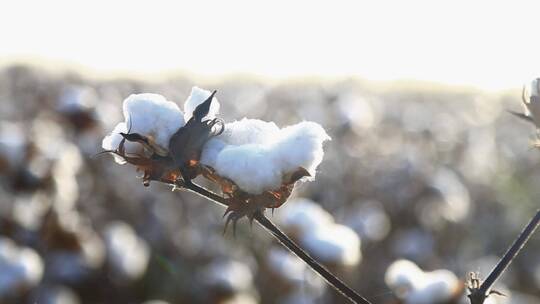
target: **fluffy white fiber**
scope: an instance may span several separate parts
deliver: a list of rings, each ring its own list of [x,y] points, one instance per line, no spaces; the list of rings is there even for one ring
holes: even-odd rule
[[[396,294],[401,299],[407,304],[425,304],[442,303],[451,299],[459,286],[459,280],[453,273],[447,270],[437,270],[430,272],[424,272],[418,266],[412,262],[407,260],[397,260],[388,267],[385,276],[385,282]]]
[[[323,149],[323,142],[330,139],[326,132],[319,124],[312,122],[302,122],[298,124],[280,129],[272,122],[265,122],[260,120],[243,118],[245,119],[226,124],[224,134],[210,140],[203,151],[201,162],[214,168],[219,175],[229,178],[245,191],[254,194],[259,194],[266,190],[279,188],[283,181],[283,176],[296,170],[300,167],[306,168],[313,178],[324,154]]]
[[[141,94],[133,94],[123,101],[123,110],[125,121],[118,124],[114,129],[111,134],[104,138],[102,143],[102,147],[107,150],[113,150],[117,149],[122,139],[121,132],[127,133],[131,125],[130,133],[138,133],[151,139],[162,148],[167,149],[172,135],[181,127],[185,124],[182,112],[176,104],[157,94],[145,93]],[[131,153],[136,153],[140,145],[132,143],[126,143],[126,152]]]
[[[313,178],[323,157],[323,143],[330,138],[320,124],[305,121],[291,126],[280,128],[273,122],[245,118],[225,125],[225,131],[219,136],[211,139],[203,149],[200,162],[215,169],[218,174],[231,180],[248,193],[259,194],[265,191],[278,189],[284,181],[284,176],[294,172],[300,167],[306,168]],[[123,111],[126,122],[118,123],[110,135],[103,139],[102,148],[109,150],[117,149],[122,139],[121,132],[126,134],[131,124],[131,132],[148,137],[167,151],[170,137],[190,119],[195,108],[210,96],[210,91],[194,87],[184,105],[185,115],[175,103],[168,101],[161,95],[147,93],[130,95],[124,102]],[[221,106],[215,97],[206,118],[214,118]],[[140,153],[140,145],[132,143],[125,143],[126,153]],[[121,159],[117,157],[117,162],[122,163]]]

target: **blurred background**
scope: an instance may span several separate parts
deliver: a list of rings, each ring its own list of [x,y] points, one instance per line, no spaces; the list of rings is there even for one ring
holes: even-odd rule
[[[409,259],[426,272],[446,268],[462,281],[470,270],[486,275],[539,206],[540,152],[530,146],[535,137],[534,127],[508,114],[506,110],[521,111],[521,86],[540,75],[539,44],[536,33],[539,4],[531,0],[506,3],[456,1],[445,3],[434,1],[336,1],[326,5],[307,1],[137,2],[19,1],[1,5],[0,27],[0,303],[347,303],[293,256],[288,255],[265,231],[242,220],[236,237],[223,233],[222,208],[189,193],[170,192],[170,188],[156,183],[144,188],[133,167],[116,165],[110,156],[94,156],[101,151],[101,140],[122,119],[122,100],[133,93],[154,92],[182,105],[193,85],[217,90],[225,122],[246,117],[273,121],[281,127],[308,119],[322,124],[332,138],[315,181],[297,186],[292,199],[270,217],[292,237],[362,295],[376,303],[414,303],[403,295],[418,287],[395,290],[384,281],[387,268],[398,259]],[[540,303],[540,237],[536,234],[495,287],[509,296],[495,298],[492,303]],[[332,221],[333,237],[308,229],[322,217]],[[462,286],[456,286],[456,292],[445,303],[466,303]]]

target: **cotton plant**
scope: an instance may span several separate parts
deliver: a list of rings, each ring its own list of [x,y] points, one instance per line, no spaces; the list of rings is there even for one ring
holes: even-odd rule
[[[524,86],[522,90],[522,103],[524,112],[522,113],[511,111],[509,112],[535,125],[538,130],[540,127],[540,78],[534,78],[528,86]]]
[[[151,181],[159,181],[178,186],[197,187],[192,182],[197,176],[201,176],[217,184],[228,202],[227,223],[231,221],[235,224],[237,220],[245,216],[251,217],[257,212],[269,208],[278,208],[287,200],[297,182],[313,179],[324,155],[323,143],[331,138],[318,123],[305,121],[294,125],[281,128],[272,122],[246,118],[228,123],[217,117],[221,106],[215,95],[217,91],[211,92],[194,86],[184,105],[184,112],[175,103],[158,94],[133,94],[124,101],[122,110],[126,121],[118,123],[111,133],[103,139],[102,146],[106,151],[115,155],[116,162],[123,164],[128,163],[136,166],[142,173],[143,184],[148,186]]]
[[[234,229],[238,220],[246,217],[259,223],[288,249],[293,252],[337,290],[356,303],[370,303],[311,257],[268,219],[264,215],[265,210],[278,208],[286,202],[298,182],[313,180],[324,155],[323,144],[331,138],[318,123],[306,121],[282,128],[271,122],[248,118],[228,123],[219,118],[220,104],[213,92],[194,87],[184,104],[184,112],[176,104],[157,94],[132,94],[123,103],[124,122],[118,123],[110,134],[103,139],[102,144],[105,153],[113,154],[117,163],[134,165],[142,174],[143,185],[147,186],[153,181],[165,183],[181,189],[187,189],[227,207],[225,229],[231,221]],[[192,181],[200,175],[221,188],[222,195],[215,194]],[[357,242],[351,259],[347,254],[348,264],[356,264],[359,259],[359,242]],[[328,246],[334,247],[330,234],[343,232],[334,230],[325,235]]]

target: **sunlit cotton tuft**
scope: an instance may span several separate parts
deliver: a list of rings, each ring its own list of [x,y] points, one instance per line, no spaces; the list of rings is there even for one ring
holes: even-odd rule
[[[121,133],[137,133],[148,138],[165,150],[167,150],[171,136],[181,127],[185,124],[183,113],[175,103],[158,94],[146,93],[141,94],[133,94],[123,101],[123,110],[125,121],[118,124],[111,133],[102,140],[102,147],[107,150],[116,150],[122,139]],[[125,145],[127,153],[136,153],[140,151],[141,145],[127,142]],[[121,162],[117,157],[117,162]]]
[[[292,173],[301,167],[306,169],[314,178],[317,166],[321,163],[324,154],[323,149],[323,143],[331,138],[319,124],[306,121],[280,129],[275,123],[252,119],[245,119],[226,124],[224,133],[208,142],[202,152],[201,163],[214,168],[219,175],[230,179],[244,191],[254,194],[259,194],[265,191],[279,188],[285,175]]]

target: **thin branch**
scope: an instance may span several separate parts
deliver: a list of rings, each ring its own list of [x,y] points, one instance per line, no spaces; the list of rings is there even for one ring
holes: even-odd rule
[[[469,297],[471,304],[482,304],[487,297],[489,296],[491,287],[502,274],[513,260],[517,256],[540,223],[540,210],[537,210],[536,214],[530,221],[507,251],[482,284],[478,287],[471,288],[471,293]],[[473,280],[478,280],[478,278],[474,278]]]
[[[269,232],[286,248],[302,260],[314,271],[318,274],[332,287],[346,297],[353,303],[368,304],[372,304],[356,292],[314,259],[300,247],[283,232],[269,219],[261,212],[257,212],[254,217],[255,221]],[[192,183],[188,184],[179,183],[174,186],[191,191],[213,202],[223,206],[228,206],[229,202],[224,198],[204,188]]]
[[[314,271],[324,278],[326,282],[343,295],[348,298],[351,302],[355,303],[370,304],[368,300],[364,298],[348,286],[346,284],[320,264],[295,243],[266,217],[261,212],[255,213],[255,220],[268,231],[284,246],[301,259]]]

